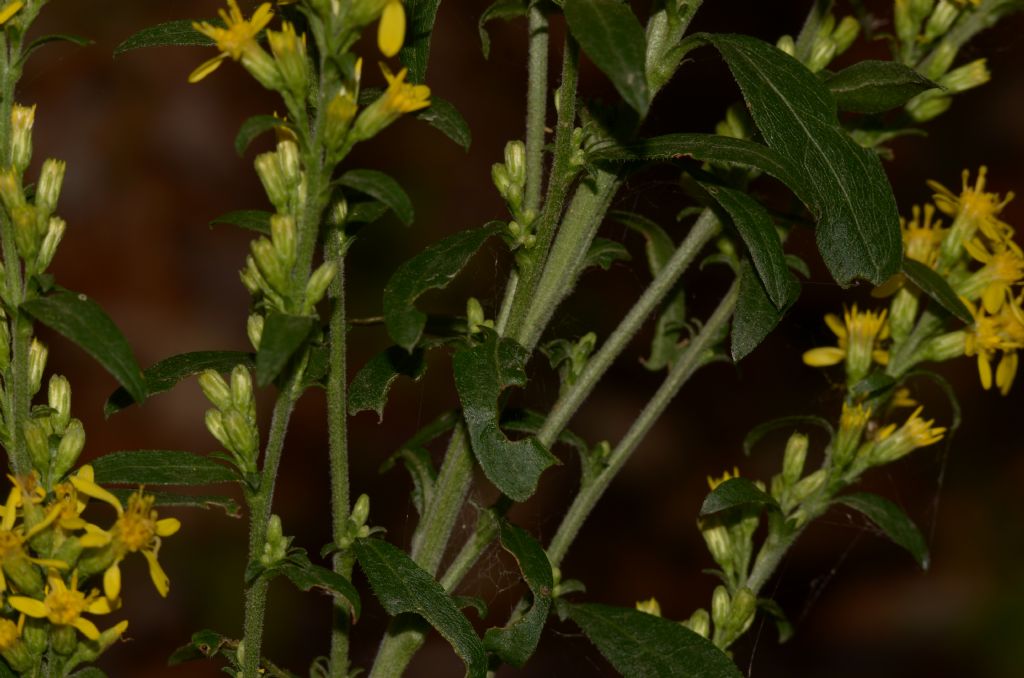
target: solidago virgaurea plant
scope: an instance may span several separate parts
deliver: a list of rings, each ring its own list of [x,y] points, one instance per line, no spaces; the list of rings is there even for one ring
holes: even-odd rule
[[[160,559],[163,549],[189,550],[193,509],[220,506],[248,521],[226,536],[244,566],[197,556],[186,565],[237,597],[233,627],[198,618],[167,663],[184,675],[207,669],[240,676],[448,675],[419,650],[436,631],[474,678],[520,669],[531,676],[539,645],[582,634],[615,671],[626,676],[741,676],[747,657],[739,642],[769,620],[784,639],[802,630],[771,585],[805,532],[831,515],[857,516],[928,567],[930,542],[894,499],[874,493],[873,476],[920,449],[955,449],[961,399],[989,389],[1011,397],[1024,337],[1024,256],[1008,215],[1013,196],[997,173],[973,166],[957,177],[920,174],[932,197],[921,206],[893,193],[884,163],[921,140],[927,125],[992,78],[985,57],[965,50],[973,38],[1022,6],[1016,0],[901,0],[875,4],[808,0],[805,22],[771,39],[699,29],[710,0],[654,0],[645,8],[617,0],[510,0],[439,8],[441,0],[209,0],[203,14],[140,29],[115,52],[186,45],[202,56],[175,77],[197,97],[243,77],[265,94],[266,107],[250,111],[232,144],[262,195],[226,215],[194,215],[198,221],[239,226],[253,237],[237,258],[238,286],[249,300],[234,331],[249,347],[173,354],[142,371],[113,321],[86,294],[64,288],[49,270],[68,224],[56,213],[66,166],[55,159],[31,164],[37,107],[19,100],[17,86],[26,59],[39,46],[71,36],[35,36],[31,28],[45,1],[0,2],[0,442],[8,454],[10,487],[0,513],[0,675],[101,676],[96,660],[116,675],[139,675],[116,658],[131,621],[120,613],[124,577],[147,576],[155,589],[152,617],[183,575]],[[629,462],[658,442],[647,436],[697,373],[738,363],[757,349],[798,302],[807,281],[835,285],[835,308],[779,361],[834,384],[827,400],[808,392],[806,410],[755,424],[738,450],[719,450],[705,498],[677,520],[708,548],[673,585],[711,594],[698,609],[678,610],[658,580],[628,605],[587,582],[587,572],[568,556],[579,536],[624,529],[594,511]],[[377,221],[415,222],[415,200],[375,162],[393,134],[443,134],[468,151],[472,131],[428,69],[435,24],[471,15],[487,58],[495,21],[508,22],[526,46],[525,129],[490,160],[495,219],[450,233],[388,271],[368,317],[352,317],[353,261],[381,267]],[[47,372],[48,349],[34,333],[38,322],[79,345],[121,383],[103,408],[108,417],[192,380],[205,401],[202,423],[216,452],[87,450],[84,424],[72,416],[70,380]],[[589,440],[571,429],[613,367],[637,363],[637,336],[644,340],[637,369],[652,384],[619,440]],[[392,455],[372,460],[384,472],[404,468],[409,486],[407,532],[383,520],[394,498],[369,492],[353,469],[376,448],[350,433],[350,422],[369,411],[408,438]],[[719,63],[735,100],[714,115],[714,130],[666,124],[656,113],[696,63]],[[268,654],[322,609],[306,601],[278,607],[268,592],[288,581],[290,597],[327,593],[318,656],[309,666],[290,666]],[[646,286],[623,314],[602,303],[599,327],[570,323],[593,281],[624,269]],[[388,396],[400,377],[420,381],[428,371],[426,420],[391,421]],[[580,469],[547,525],[537,525],[520,506],[535,506],[561,465]],[[672,220],[621,196],[667,177],[682,208]],[[295,445],[296,411],[321,389],[326,436],[316,445]],[[314,456],[328,472],[302,476],[303,498],[278,493],[291,458],[309,465]],[[301,506],[331,534],[327,543],[308,543],[291,509],[317,501],[316,484],[330,503]],[[969,361],[979,385],[948,379],[942,363]],[[491,257],[500,288],[470,275],[471,263]],[[493,578],[471,579],[478,568],[501,567],[514,595]],[[731,407],[724,387],[692,394]],[[352,346],[372,345],[373,357],[354,365]],[[459,291],[447,306],[439,292],[461,275]],[[591,92],[590,69],[607,86],[604,101]],[[406,136],[403,158],[419,150]]]

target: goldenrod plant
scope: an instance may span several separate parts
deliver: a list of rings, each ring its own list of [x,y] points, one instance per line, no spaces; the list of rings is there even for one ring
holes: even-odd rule
[[[830,511],[856,512],[927,568],[929,542],[896,503],[859,487],[868,473],[949,439],[959,422],[955,391],[935,366],[962,358],[976,362],[981,388],[1010,394],[1024,343],[1024,255],[1002,213],[1013,196],[983,167],[964,171],[959,187],[934,176],[932,200],[902,218],[884,167],[893,139],[914,134],[991,76],[984,58],[959,57],[971,38],[1022,6],[1015,0],[897,0],[880,16],[858,2],[811,1],[804,25],[770,43],[748,35],[690,31],[703,0],[654,0],[642,18],[622,0],[502,0],[473,10],[487,56],[491,21],[520,21],[528,50],[524,134],[508,141],[490,176],[507,213],[427,246],[391,273],[373,318],[349,317],[345,265],[367,228],[389,213],[409,225],[415,204],[396,180],[374,167],[354,167],[353,150],[376,147],[400,118],[412,116],[468,148],[471,130],[454,106],[431,90],[427,68],[439,0],[211,1],[208,15],[143,28],[116,50],[201,45],[213,54],[179,77],[199,89],[246,73],[277,102],[242,123],[234,148],[265,142],[252,167],[265,195],[265,204],[215,218],[255,233],[238,273],[250,300],[243,328],[252,351],[210,350],[171,356],[142,371],[114,323],[89,296],[62,288],[48,271],[67,225],[56,212],[66,166],[47,158],[33,184],[29,173],[36,107],[15,102],[18,79],[28,54],[63,35],[25,40],[45,0],[0,3],[0,441],[8,455],[11,486],[0,514],[0,675],[103,676],[92,663],[125,635],[129,621],[119,618],[123,571],[144,561],[158,596],[173,595],[176,573],[161,566],[159,553],[182,526],[165,507],[234,506],[232,497],[162,489],[234,483],[248,515],[245,568],[233,574],[242,598],[237,629],[197,630],[168,662],[213,661],[233,676],[395,677],[407,672],[432,629],[448,642],[473,678],[528,664],[551,621],[578,629],[623,676],[741,676],[731,650],[760,615],[777,623],[781,638],[798,631],[766,587],[801,534]],[[603,590],[587,589],[564,560],[583,529],[597,504],[670,404],[699,369],[751,355],[793,307],[812,268],[787,248],[792,233],[812,228],[825,275],[844,289],[863,283],[874,289],[824,317],[834,343],[805,347],[802,364],[825,371],[843,393],[834,411],[800,413],[754,427],[742,447],[767,454],[773,431],[786,434],[776,475],[761,481],[730,460],[693,516],[709,552],[716,586],[706,607],[670,620],[653,589],[633,607],[605,605]],[[80,345],[122,384],[105,404],[108,417],[194,377],[208,405],[203,424],[222,451],[209,454],[148,450],[84,455],[85,426],[71,415],[71,384],[59,374],[46,376],[47,349],[33,333],[37,321]],[[449,355],[455,396],[447,411],[411,436],[381,468],[405,467],[417,520],[408,540],[374,523],[371,498],[350,480],[349,420],[367,410],[383,418],[392,384],[438,368]],[[326,456],[329,487],[331,542],[303,549],[290,534],[287,508],[275,494],[295,405],[314,387],[326,393],[327,440],[295,454]],[[610,332],[558,336],[584,270],[628,265],[625,245],[596,235],[608,220],[644,238],[650,283]],[[568,428],[577,413],[650,319],[655,327],[642,366],[662,379],[618,442],[584,440]],[[714,129],[647,133],[647,116],[670,81],[684,79],[695,56],[722,61],[738,92]],[[268,588],[281,580],[329,594],[334,608],[323,620],[325,655],[306,667],[284,668],[264,651],[264,636],[289,630],[287,617],[268,609]],[[509,553],[525,585],[519,603],[500,611],[458,594],[460,585],[493,544]],[[517,524],[512,509],[529,501],[566,453],[577,454],[581,475],[552,534]],[[667,167],[687,205],[671,226],[615,203],[618,192],[653,166]],[[474,259],[496,252],[507,277],[496,301],[482,284],[449,315],[429,312],[420,297],[448,286]],[[361,612],[372,596],[391,620],[374,653],[354,652]],[[389,339],[365,365],[348,366],[351,336],[377,326]],[[834,66],[858,39],[885,41],[891,58]],[[601,103],[579,86],[584,60],[609,81],[617,100]],[[547,366],[559,377],[558,390],[517,393]],[[950,407],[940,411],[920,396],[922,383],[949,394]],[[188,519],[167,548],[189,543]],[[467,530],[454,529],[467,511],[475,517]],[[781,188],[792,209],[777,210]]]

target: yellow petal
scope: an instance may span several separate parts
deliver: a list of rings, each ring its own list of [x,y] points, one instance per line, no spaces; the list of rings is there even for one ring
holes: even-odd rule
[[[872,357],[874,361],[882,365],[888,365],[889,361],[889,353],[887,350],[877,349],[872,352]]]
[[[227,56],[224,52],[204,62],[189,75],[188,82],[193,84],[197,83],[206,77],[218,68],[221,63]]]
[[[39,559],[29,557],[29,561],[47,568],[61,569],[65,571],[69,567],[67,563],[63,561],[52,559]]]
[[[76,476],[71,476],[70,480],[78,492],[99,500],[106,502],[115,508],[120,516],[123,512],[123,508],[120,501],[112,494],[91,480]]]
[[[843,361],[846,352],[836,347],[820,347],[808,351],[803,354],[803,362],[809,366],[818,367],[823,367],[835,365]]]
[[[104,593],[107,600],[117,600],[121,589],[121,574],[118,563],[116,560],[105,572],[103,578]]]
[[[1008,395],[1013,383],[1017,369],[1018,363],[1017,352],[1008,352],[1003,354],[996,372],[996,383],[999,388],[1002,395]]]
[[[101,596],[91,601],[86,608],[86,611],[92,614],[109,614],[115,608],[111,605],[111,601],[107,598]]]
[[[48,608],[42,601],[24,596],[13,596],[8,599],[9,604],[16,610],[28,616],[38,618],[45,618],[48,613]]]
[[[90,621],[81,617],[79,617],[71,623],[77,629],[88,639],[93,641],[98,639],[100,634],[97,627]]]
[[[385,5],[379,22],[378,33],[378,46],[382,54],[388,57],[392,57],[398,53],[404,43],[406,20],[404,9],[401,2],[397,0],[392,0]]]
[[[830,313],[825,315],[824,320],[827,325],[837,337],[842,338],[847,337],[847,331],[844,322],[835,314]]]
[[[978,365],[980,380],[983,388],[987,390],[991,388],[992,384],[992,370],[987,357],[984,353],[978,353]]]
[[[1004,284],[997,282],[989,285],[983,290],[982,297],[982,302],[985,310],[992,314],[996,314],[1002,305],[1007,288]]]
[[[21,0],[17,0],[8,4],[0,11],[0,25],[5,23],[25,5]]]
[[[94,548],[103,546],[107,544],[112,540],[112,536],[107,532],[96,526],[91,524],[85,524],[86,533],[79,537],[79,543],[86,548]]]
[[[181,525],[179,520],[174,518],[159,519],[156,524],[156,534],[161,537],[165,537],[173,535],[180,529]]]
[[[169,578],[163,570],[157,559],[157,555],[154,551],[146,549],[141,552],[148,562],[150,575],[153,582],[158,592],[162,597],[167,597],[169,590]]]

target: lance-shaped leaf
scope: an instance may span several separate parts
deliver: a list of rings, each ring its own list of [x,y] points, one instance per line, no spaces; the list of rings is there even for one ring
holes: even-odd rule
[[[903,262],[903,273],[911,282],[953,315],[969,325],[974,322],[970,312],[958,296],[953,290],[946,279],[928,266],[910,258],[905,258]]]
[[[425,374],[427,367],[424,350],[419,348],[410,353],[400,347],[392,346],[370,359],[354,378],[349,388],[349,413],[353,415],[366,410],[373,410],[381,421],[390,387],[399,376],[405,376],[417,381]]]
[[[361,613],[361,601],[357,590],[344,576],[311,562],[305,551],[300,549],[293,549],[284,560],[263,572],[263,576],[271,577],[280,574],[285,576],[298,588],[303,591],[309,591],[313,589],[324,592],[333,597],[348,609],[354,623]]]
[[[646,78],[645,63],[646,42],[643,28],[628,4],[618,0],[565,0],[563,8],[569,30],[590,59],[611,81],[625,101],[642,116],[646,114],[650,101],[650,96]]]
[[[262,210],[239,210],[227,213],[216,218],[210,221],[210,226],[226,224],[238,226],[245,229],[250,230],[266,235],[270,235],[270,222],[272,213]]]
[[[304,344],[315,324],[317,318],[310,316],[298,316],[271,311],[266,318],[256,358],[256,381],[259,386],[265,386],[271,383],[283,370],[291,358]]]
[[[743,675],[726,655],[707,639],[676,622],[633,609],[594,604],[569,606],[571,618],[622,676],[642,676],[646,678],[739,678]]]
[[[746,478],[732,478],[721,483],[707,495],[700,510],[700,516],[705,517],[717,513],[735,508],[757,507],[764,506],[775,509],[779,508],[777,502],[769,495]]]
[[[428,247],[420,253],[400,266],[391,277],[383,292],[383,308],[387,330],[392,339],[400,346],[411,352],[419,341],[428,317],[414,306],[416,299],[428,290],[446,287],[488,238],[500,232],[505,226],[500,222],[491,222],[481,228],[460,232]]]
[[[643,364],[648,370],[657,371],[674,362],[681,350],[680,343],[685,328],[686,316],[686,305],[685,292],[679,284],[676,289],[669,295],[657,319],[649,358],[641,360]],[[645,239],[645,250],[649,268],[653,277],[657,276],[667,264],[676,250],[676,245],[662,227],[653,221],[639,214],[629,212],[613,211],[609,216],[642,235]]]
[[[740,266],[740,286],[736,309],[732,323],[731,342],[731,354],[736,363],[751,353],[781,321],[785,311],[777,308],[768,296],[760,279],[749,260],[744,259]]]
[[[545,551],[529,533],[503,520],[500,526],[501,546],[515,557],[525,580],[533,596],[533,603],[526,613],[507,627],[487,629],[484,638],[484,645],[487,650],[496,654],[505,662],[516,667],[523,666],[536,649],[552,603],[553,574]]]
[[[800,288],[795,276],[789,269],[779,236],[768,212],[755,200],[741,191],[701,181],[701,186],[717,201],[728,214],[746,246],[760,279],[772,302],[779,310],[790,306],[799,294]]]
[[[258,137],[266,132],[278,127],[290,127],[289,123],[282,119],[271,115],[256,115],[245,120],[240,127],[235,139],[234,145],[236,152],[239,156],[243,156],[249,145]]]
[[[21,59],[23,61],[27,59],[29,55],[39,48],[45,45],[58,42],[63,42],[73,44],[80,47],[88,46],[94,44],[93,40],[82,36],[66,34],[51,34],[35,38],[24,50]]]
[[[415,117],[429,124],[467,151],[468,151],[472,140],[471,132],[465,119],[452,103],[432,94],[430,100],[430,106],[418,112]]]
[[[499,409],[498,400],[502,390],[508,386],[522,386],[526,385],[525,364],[529,356],[527,351],[511,339],[500,338],[492,331],[484,330],[484,340],[474,346],[461,349],[455,354],[453,361],[455,380],[472,448],[488,479],[505,494],[517,502],[523,502],[532,495],[542,472],[557,461],[535,437],[515,441],[509,440],[499,427]]]
[[[25,302],[20,308],[44,324],[78,345],[96,360],[121,383],[136,402],[142,403],[147,395],[146,383],[141,370],[136,362],[128,342],[114,323],[98,304],[84,295],[66,291],[61,291]]]
[[[240,518],[242,514],[238,502],[233,498],[221,495],[197,494],[185,494],[157,491],[146,488],[145,494],[154,498],[154,507],[161,507],[192,508],[208,510],[216,508],[224,511],[227,516],[234,518]],[[138,491],[136,489],[115,488],[110,490],[123,504],[127,504],[129,497]]]
[[[211,46],[215,43],[211,38],[195,30],[192,25],[194,21],[188,20],[175,20],[146,28],[134,34],[121,43],[115,48],[113,53],[115,57],[131,50],[148,47],[179,46]],[[215,20],[210,23],[217,24],[221,22]]]
[[[235,351],[201,351],[181,354],[164,359],[147,369],[143,373],[148,394],[152,396],[170,390],[183,379],[201,373],[209,368],[223,373],[230,372],[234,367],[241,364],[251,368],[254,364],[254,354]],[[134,400],[125,388],[121,387],[109,397],[104,407],[104,413],[107,417],[133,404]]]
[[[922,534],[906,514],[894,503],[882,497],[869,493],[855,493],[838,497],[834,501],[859,511],[878,527],[890,540],[907,550],[922,568],[928,570],[930,558],[927,544]]]
[[[811,187],[812,210],[818,219],[817,238],[819,249],[833,277],[844,287],[859,277],[880,285],[899,270],[902,250],[895,200],[879,159],[875,153],[858,145],[840,126],[833,97],[824,84],[798,61],[770,44],[748,36],[704,33],[700,38],[715,46],[723,57],[739,85],[751,114],[770,148],[800,168],[802,178]]]
[[[441,0],[404,0],[407,23],[405,41],[399,55],[402,64],[408,68],[409,73],[408,78],[410,82],[422,83],[425,79],[429,58],[431,37],[438,8]]]
[[[628,251],[621,243],[606,238],[595,238],[585,256],[583,268],[599,267],[607,271],[615,263],[619,261],[628,261],[632,258]]]
[[[395,179],[377,170],[359,169],[346,172],[336,181],[341,185],[358,191],[372,197],[388,206],[404,224],[410,225],[414,218],[414,210],[411,200]]]
[[[454,601],[434,579],[401,550],[381,539],[358,539],[353,546],[357,559],[384,611],[393,616],[406,613],[419,615],[435,628],[453,647],[456,653],[465,662],[469,678],[483,678],[487,672],[486,651],[467,618],[463,615]]]
[[[921,92],[940,86],[926,78],[914,69],[898,62],[888,61],[865,60],[852,65],[834,74],[827,79],[825,84],[833,95],[840,110],[861,113],[872,114],[881,113],[901,106]]]
[[[486,24],[491,21],[501,19],[506,20],[526,16],[529,8],[528,0],[496,0],[481,14],[478,24],[478,31],[481,43],[482,52],[485,59],[489,59],[491,45],[490,36],[486,28]]]
[[[106,484],[151,485],[199,485],[234,482],[238,480],[236,474],[229,468],[208,457],[181,451],[155,450],[113,452],[92,461],[96,482]]]

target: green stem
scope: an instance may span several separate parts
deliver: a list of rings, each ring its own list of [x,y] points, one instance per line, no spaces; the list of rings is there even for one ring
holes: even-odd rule
[[[912,331],[893,353],[886,368],[886,374],[897,379],[902,376],[916,364],[922,360],[921,350],[934,335],[942,329],[943,325],[942,318],[933,312],[926,310]]]
[[[293,374],[279,395],[275,404],[265,451],[263,469],[261,474],[259,487],[247,496],[250,510],[249,562],[258,559],[264,550],[274,491],[289,421],[297,399],[301,377],[304,371],[300,366]],[[244,634],[245,656],[243,671],[245,678],[257,678],[259,673],[261,649],[268,582],[264,579],[260,579],[246,589]]]
[[[411,555],[414,561],[432,575],[436,574],[452,531],[469,490],[473,476],[473,458],[464,427],[458,425],[453,433],[434,487],[434,499],[426,509],[420,524],[423,530],[418,529],[413,537]]]
[[[548,92],[548,68],[549,34],[548,21],[542,9],[538,6],[533,6],[529,11],[528,29],[529,51],[526,130],[526,183],[524,193],[524,202],[526,211],[538,214],[540,208],[546,117],[546,107]]]
[[[326,249],[326,260],[335,262],[336,274],[329,290],[329,295],[333,302],[329,323],[329,373],[327,379],[327,403],[333,540],[337,545],[345,538],[350,508],[350,490],[347,433],[347,374],[346,345],[347,335],[345,285],[345,234],[341,229],[334,229],[329,236]],[[340,677],[348,676],[350,617],[345,606],[335,605],[333,611],[330,660],[331,676]],[[349,552],[335,554],[332,563],[334,571],[348,579],[351,575],[354,559]]]
[[[563,519],[547,551],[552,566],[559,566],[590,512],[604,492],[685,382],[708,359],[708,352],[720,338],[733,313],[738,295],[738,282],[734,282],[709,319],[675,362],[664,381],[609,457],[607,467],[589,484],[582,487]]]
[[[719,222],[711,210],[704,210],[686,237],[663,268],[601,347],[590,359],[574,384],[555,404],[537,435],[538,440],[546,447],[550,447],[614,361],[625,348],[644,322],[671,289],[704,246],[719,232]]]

